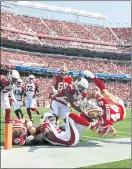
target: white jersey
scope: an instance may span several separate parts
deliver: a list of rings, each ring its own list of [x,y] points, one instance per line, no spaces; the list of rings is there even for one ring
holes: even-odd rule
[[[14,88],[14,84],[9,84],[7,87],[6,85],[2,91],[1,89],[1,93],[6,94],[4,93],[8,93]]]
[[[22,101],[22,95],[24,90],[22,86],[15,86],[13,89],[14,95],[16,100],[18,101]]]
[[[67,117],[66,120],[66,126],[65,131],[60,130],[59,127],[51,123],[46,123],[44,124],[44,128],[47,127],[50,131],[49,135],[45,137],[42,132],[42,136],[43,136],[45,140],[46,140],[52,144],[54,145],[71,146],[75,146],[79,143],[80,135],[78,127],[76,123],[69,117]]]
[[[35,97],[36,91],[36,86],[34,82],[30,83],[29,81],[26,85],[26,98],[33,98],[34,95]]]

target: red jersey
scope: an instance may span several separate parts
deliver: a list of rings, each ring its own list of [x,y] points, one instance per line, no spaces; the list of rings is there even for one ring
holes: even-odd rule
[[[66,76],[65,78],[64,76],[63,82],[65,83],[72,84],[73,80],[74,79],[70,76]]]
[[[82,92],[82,99],[83,99],[87,97],[87,93],[86,92]]]
[[[98,119],[102,120],[102,124],[101,126],[113,125],[115,122],[123,120],[124,110],[122,106],[122,105],[112,103],[112,102],[105,98],[102,98],[98,100],[98,105],[102,108],[104,112],[101,118]]]
[[[52,100],[55,100],[65,105],[69,104],[68,103],[67,96],[65,94],[64,90],[67,89],[70,95],[74,96],[76,92],[74,86],[66,83],[63,84],[65,85],[62,90],[53,97]]]
[[[63,89],[52,98],[52,100],[55,100],[65,105],[67,105],[69,101],[67,100],[67,96],[65,95],[65,91],[63,90],[67,89],[68,93],[73,97],[74,101],[78,101],[78,100],[82,99],[82,93],[79,94],[77,93],[73,84],[69,84],[65,83],[63,85]]]
[[[15,145],[24,145],[26,142],[26,137],[27,136],[23,135],[18,137],[13,137],[12,144]]]
[[[2,92],[3,93],[7,93],[13,89],[13,83],[10,83],[8,79],[4,76],[2,74],[0,81],[0,89]]]
[[[54,87],[57,91],[58,89],[58,87],[59,83],[63,81],[63,77],[61,75],[57,74],[56,73],[53,77],[56,79],[56,83]]]
[[[26,140],[27,132],[26,126],[25,125],[21,123],[21,121],[17,119],[12,119],[14,120],[10,120],[10,123],[12,123],[13,131],[13,132],[16,131],[20,131],[22,134],[19,136],[13,136],[12,139],[12,143],[15,145],[24,145]]]

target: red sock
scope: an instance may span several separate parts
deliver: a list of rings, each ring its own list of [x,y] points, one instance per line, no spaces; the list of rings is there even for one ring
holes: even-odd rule
[[[31,108],[32,111],[37,111],[37,108]]]
[[[90,124],[90,123],[80,116],[76,114],[72,113],[70,113],[69,116],[71,118],[77,123],[84,126],[88,127]]]
[[[10,109],[5,109],[5,123],[8,124],[10,123]]]
[[[101,80],[96,77],[93,78],[93,79],[95,83],[98,87],[101,91],[102,90],[106,89],[106,86],[105,85]]]
[[[93,120],[86,115],[87,114],[81,113],[80,116],[89,122],[93,122]]]
[[[28,109],[27,107],[27,112],[30,119],[31,121],[32,117],[31,112],[29,107]]]

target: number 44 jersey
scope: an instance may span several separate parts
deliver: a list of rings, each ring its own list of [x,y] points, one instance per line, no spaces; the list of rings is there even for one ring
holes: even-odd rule
[[[123,106],[124,105],[119,104],[115,104],[108,100],[109,99],[104,98],[100,98],[98,101],[98,105],[102,108],[104,112],[100,119],[102,121],[102,125],[100,126],[112,125],[116,122],[120,121],[124,119],[125,110]]]

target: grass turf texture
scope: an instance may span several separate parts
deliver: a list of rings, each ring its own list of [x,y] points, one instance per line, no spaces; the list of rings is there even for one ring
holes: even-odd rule
[[[83,168],[107,168],[105,169],[110,168],[112,168],[110,169],[115,168],[125,168],[123,169],[128,168],[130,169],[131,167],[131,159],[128,159],[126,160],[117,161],[113,162],[100,164],[98,165],[94,165],[86,167],[80,167]]]
[[[86,128],[84,129],[83,134],[81,138],[81,141],[85,141],[96,140],[104,139],[121,138],[130,137],[131,135],[131,130],[130,132],[131,124],[131,110],[129,109],[128,108],[127,113],[126,119],[120,122],[116,122],[118,123],[114,124],[115,128],[117,131],[117,136],[115,137],[108,135],[107,135],[102,138],[98,135],[98,133],[91,131]],[[41,115],[49,110],[48,108],[39,108],[40,114],[40,115],[38,115],[34,112],[32,112],[32,115],[35,123],[39,125]],[[3,145],[4,137],[4,115],[2,110],[1,112],[1,145]],[[26,108],[22,108],[23,114],[24,112],[24,117],[28,118],[28,116],[26,112]],[[16,118],[14,111],[12,110],[11,114],[11,118]]]

